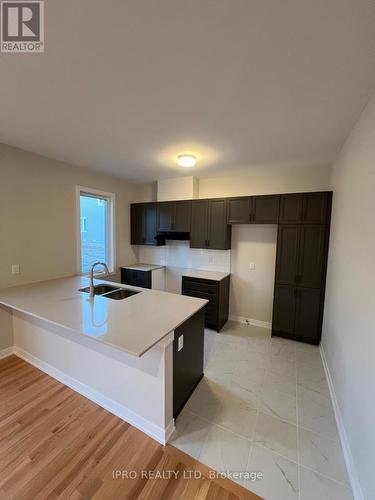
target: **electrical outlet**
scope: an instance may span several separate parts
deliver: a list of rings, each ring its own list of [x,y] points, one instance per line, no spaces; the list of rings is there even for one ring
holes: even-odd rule
[[[178,336],[178,351],[182,350],[183,349],[184,341],[183,335],[182,334],[179,338]]]
[[[21,274],[20,273],[20,265],[18,264],[12,264],[11,269],[12,276],[13,275]]]
[[[255,270],[255,262],[250,262],[249,268],[251,269],[249,270]]]

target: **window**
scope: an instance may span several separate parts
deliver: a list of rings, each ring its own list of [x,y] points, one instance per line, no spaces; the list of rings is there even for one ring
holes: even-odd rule
[[[80,219],[80,228],[81,233],[83,233],[87,232],[87,218],[81,216]]]
[[[94,190],[87,188],[77,187],[77,196],[79,205],[79,270],[82,274],[90,272],[92,264],[98,261],[106,263],[110,271],[114,271],[114,233],[113,228],[114,206],[114,195]]]

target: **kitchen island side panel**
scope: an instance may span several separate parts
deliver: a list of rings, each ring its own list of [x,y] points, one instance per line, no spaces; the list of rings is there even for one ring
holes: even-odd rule
[[[172,390],[173,334],[139,358],[85,338],[78,342],[75,333],[19,312],[13,312],[14,345],[15,353],[35,366],[144,432],[164,445],[174,428],[172,409]]]
[[[204,307],[175,330],[175,338],[173,344],[173,416],[175,419],[184,406],[199,382],[203,376],[204,356],[204,334],[205,312]]]

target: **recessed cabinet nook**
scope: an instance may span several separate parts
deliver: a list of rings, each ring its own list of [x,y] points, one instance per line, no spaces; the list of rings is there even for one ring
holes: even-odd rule
[[[203,199],[169,202],[138,203],[131,206],[131,244],[150,245],[164,245],[166,237],[172,240],[174,232],[177,239],[189,239],[191,248],[226,250],[231,248],[231,224],[278,224],[272,331],[273,335],[316,344],[320,343],[323,312],[330,222],[332,192],[313,192],[288,194],[209,199]]]

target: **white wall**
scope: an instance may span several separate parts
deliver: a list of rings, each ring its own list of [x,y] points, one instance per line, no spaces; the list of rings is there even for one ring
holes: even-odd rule
[[[271,326],[272,318],[273,299],[276,253],[277,225],[232,225],[231,273],[230,306],[230,317],[238,320],[249,319],[263,322]],[[250,270],[250,262],[254,262],[256,269]]]
[[[330,183],[331,167],[326,165],[318,166],[302,167],[298,165],[264,165],[260,166],[250,166],[246,168],[238,169],[228,169],[227,174],[215,177],[207,177],[199,179],[199,198],[221,197],[251,195],[274,194],[297,192],[322,191],[330,189]]]
[[[375,94],[346,143],[333,169],[333,204],[323,336],[323,346],[328,366],[332,379],[342,419],[360,482],[365,498],[369,500],[375,498],[375,329],[375,153]]]
[[[129,204],[138,199],[138,186],[112,177],[103,175],[4,145],[0,145],[0,288],[20,284],[71,275],[77,273],[77,252],[76,223],[77,219],[75,186],[80,185],[114,193],[116,197],[116,246],[117,264],[128,264],[136,262],[136,256],[130,244],[130,227]],[[11,275],[11,264],[20,264],[21,275]]]
[[[206,270],[224,272],[230,272],[230,251],[211,250],[201,249],[191,249],[189,246],[189,241],[168,241],[165,246],[156,247],[144,246],[139,246],[138,251],[139,262],[143,263],[158,264],[167,266],[166,273],[166,290],[172,293],[181,293],[181,281],[183,273],[187,269],[191,269]]]
[[[13,332],[12,315],[11,311],[4,307],[5,306],[0,306],[0,358],[1,356],[1,351],[13,346]]]
[[[198,197],[198,181],[195,177],[191,176],[187,176],[185,177],[178,177],[160,180],[157,183],[157,200],[160,201],[183,200],[189,199],[193,199]]]

